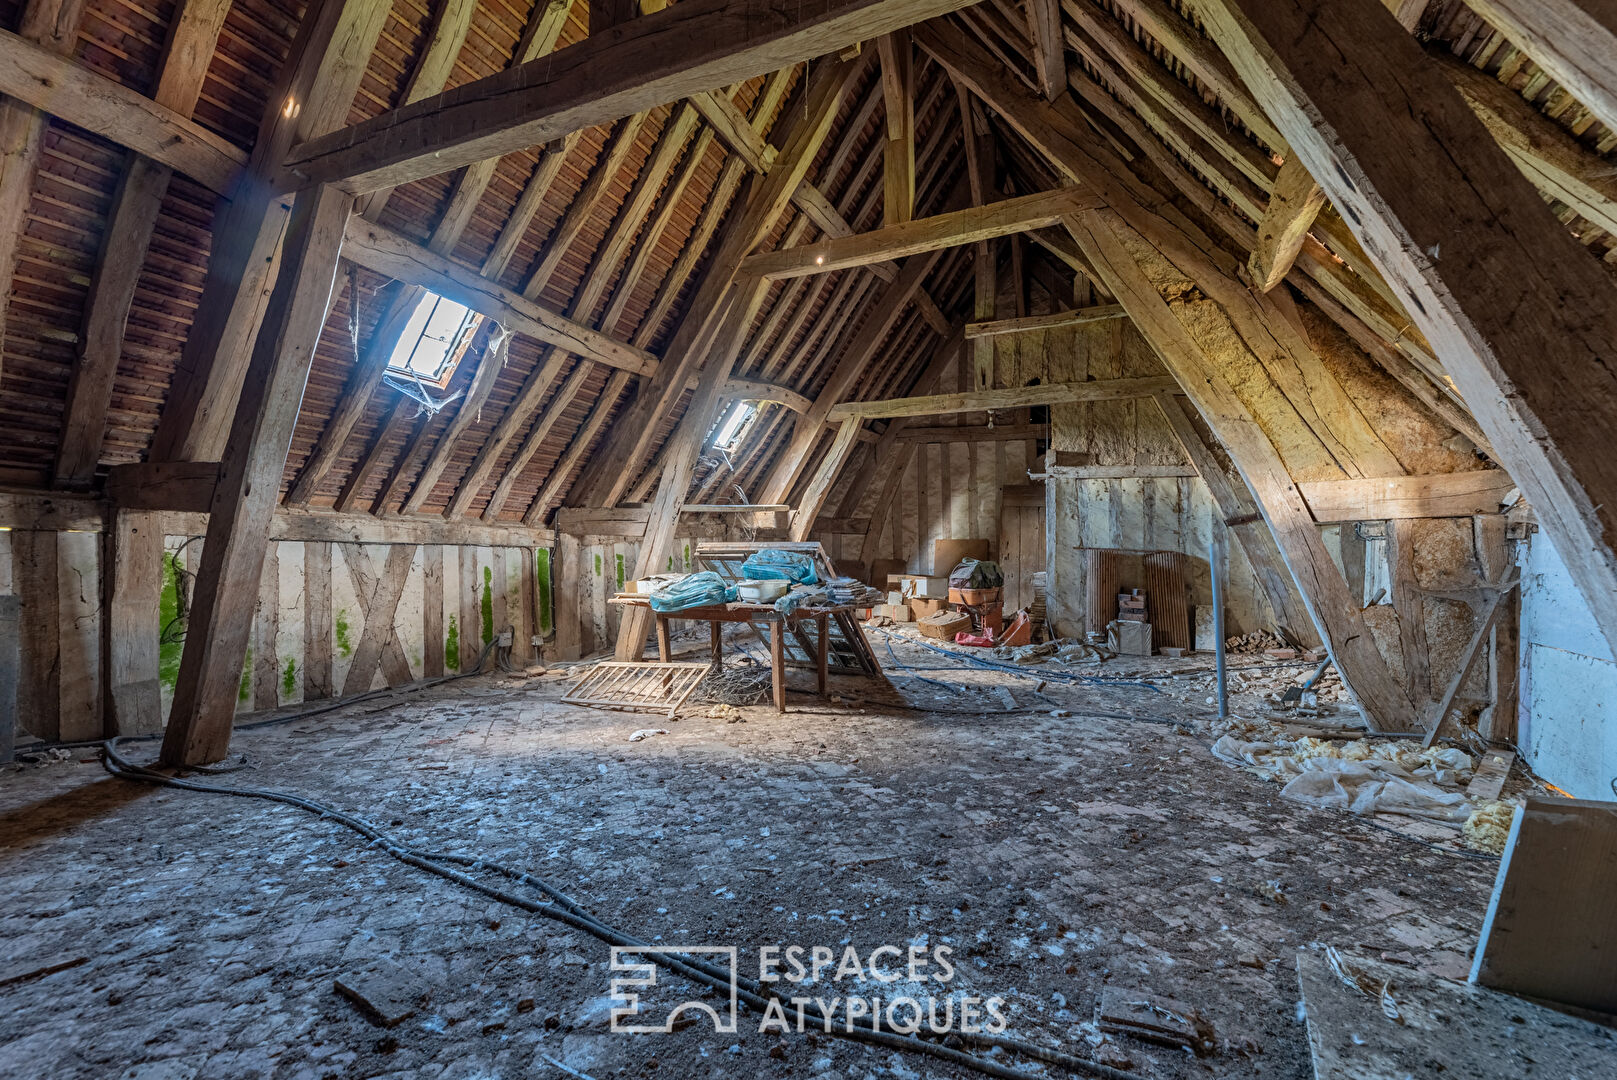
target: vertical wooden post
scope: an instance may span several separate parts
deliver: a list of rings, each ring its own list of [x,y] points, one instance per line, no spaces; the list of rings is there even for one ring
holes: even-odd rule
[[[273,709],[279,704],[277,646],[279,623],[279,572],[278,543],[267,544],[264,563],[260,578],[254,624],[252,655],[252,700],[254,710]]]
[[[436,544],[429,544],[422,547],[423,583],[423,678],[441,677],[444,673],[445,652],[444,613],[443,546]]]
[[[158,614],[163,580],[163,536],[159,513],[115,510],[110,529],[103,535],[103,589],[102,650],[104,678],[104,727],[108,737],[155,733],[163,728],[159,679],[160,623]]]
[[[19,530],[11,533],[14,587],[20,603],[20,679],[18,687],[17,714],[22,728],[39,739],[54,740],[60,736],[60,656],[57,535],[54,531]]]
[[[20,603],[15,595],[0,595],[0,765],[13,761],[18,714],[17,708],[20,671]]]
[[[1519,649],[1520,610],[1522,590],[1517,588],[1502,601],[1488,641],[1490,703],[1479,717],[1478,730],[1486,738],[1495,743],[1511,744],[1517,739],[1520,658]],[[1508,576],[1505,571],[1514,558],[1514,543],[1506,537],[1507,519],[1499,514],[1475,518],[1475,542],[1483,578],[1488,581],[1503,580]]]
[[[208,531],[161,761],[171,766],[219,761],[228,751],[234,706],[281,476],[315,348],[330,297],[352,197],[342,190],[322,185],[297,194],[277,281],[252,353],[211,504]]]
[[[480,609],[480,583],[477,579],[475,549],[469,546],[459,546],[458,551],[458,564],[460,587],[458,640],[460,648],[460,672],[467,673],[474,669],[482,649]]]
[[[1390,598],[1398,619],[1401,650],[1410,698],[1418,703],[1432,698],[1432,684],[1425,624],[1424,596],[1418,585],[1414,568],[1416,532],[1419,522],[1413,519],[1400,519],[1387,522],[1388,559],[1390,579]]]
[[[332,543],[309,541],[304,547],[304,700],[326,699],[333,695],[332,650],[333,644],[332,588]]]
[[[556,657],[561,660],[576,660],[582,657],[581,626],[584,570],[581,537],[557,530],[556,560],[551,569],[552,588],[555,599],[554,617],[555,637],[554,648]]]

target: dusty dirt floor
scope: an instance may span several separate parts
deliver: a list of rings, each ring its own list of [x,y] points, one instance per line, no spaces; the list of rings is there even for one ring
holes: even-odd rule
[[[953,950],[953,995],[1002,996],[1010,1035],[1154,1078],[1311,1076],[1294,968],[1295,950],[1322,945],[1463,978],[1496,867],[1350,816],[1285,804],[1274,786],[1213,760],[1201,657],[1084,669],[1115,678],[1149,674],[1157,686],[1068,684],[974,669],[876,632],[871,638],[896,685],[836,677],[837,700],[812,694],[812,677],[795,673],[788,714],[752,706],[729,718],[693,701],[676,721],[558,704],[566,680],[481,677],[380,698],[235,736],[252,767],[207,781],[290,791],[374,821],[407,846],[480,855],[545,877],[611,925],[659,943],[736,945],[743,974],[755,974],[760,946],[897,947]],[[739,1034],[717,1034],[706,1017],[664,1035],[609,1031],[610,948],[585,932],[509,907],[396,861],[344,827],[282,804],[144,786],[107,776],[89,749],[59,761],[0,769],[0,1077],[193,1078],[813,1077],[819,1080],[976,1076],[962,1067],[824,1035],[758,1033],[756,1014],[742,1013]],[[1093,1013],[1106,985],[1193,1008],[1209,1041],[1201,1054],[1099,1032]],[[384,1029],[333,990],[335,980],[386,961],[424,998],[414,1015]],[[724,1004],[665,971],[641,1003],[647,1015],[688,998]],[[891,986],[827,974],[815,993],[868,995]],[[998,1054],[990,1059],[1044,1077],[1065,1072]],[[150,760],[155,743],[125,744],[132,759]]]

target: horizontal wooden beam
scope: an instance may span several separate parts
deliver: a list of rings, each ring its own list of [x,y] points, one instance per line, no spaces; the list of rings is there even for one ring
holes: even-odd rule
[[[0,92],[132,150],[188,176],[213,192],[230,194],[249,156],[245,150],[150,98],[98,74],[68,57],[62,56],[11,33],[0,30]]]
[[[742,264],[742,273],[775,279],[792,278],[884,262],[926,252],[1050,226],[1075,209],[1096,205],[1095,198],[1076,189],[1064,188],[910,221],[871,231],[750,256]]]
[[[1048,314],[983,322],[969,323],[965,326],[964,335],[967,339],[989,337],[1007,334],[1054,329],[1127,317],[1125,309],[1119,304],[1092,306]]]
[[[173,463],[190,469],[147,479],[124,478],[120,491],[142,493],[131,497],[136,505],[88,495],[16,492],[0,494],[0,528],[35,531],[104,532],[116,509],[145,509],[161,513],[161,526],[167,535],[204,535],[207,529],[207,497],[211,497],[212,479],[207,470],[217,471],[218,463]],[[276,541],[526,547],[547,546],[554,537],[554,531],[513,525],[492,526],[466,521],[447,521],[439,515],[374,517],[370,515],[279,507],[275,512],[269,538]],[[120,469],[145,469],[146,465],[114,466],[114,475]]]
[[[814,0],[784,5],[762,5],[750,0],[684,0],[543,57],[379,115],[367,121],[294,147],[286,162],[285,188],[332,181],[357,193],[407,183],[489,158],[545,143],[569,133],[819,57],[860,41],[967,6],[972,0]]]
[[[1503,499],[1517,487],[1507,472],[1498,469],[1445,474],[1303,482],[1298,485],[1315,520],[1320,523],[1420,518],[1461,517],[1500,513]]]
[[[1129,479],[1194,477],[1199,475],[1198,471],[1190,465],[1091,465],[1050,465],[1046,467],[1044,475],[1052,479]]]
[[[852,417],[870,418],[920,416],[1057,404],[1080,401],[1116,400],[1150,396],[1157,393],[1175,391],[1179,386],[1172,377],[1148,377],[1046,385],[839,404],[831,409],[827,419],[834,423]]]
[[[905,426],[894,436],[899,441],[923,443],[942,443],[1033,440],[1048,437],[1049,425],[1039,424],[1003,424],[991,426],[984,424],[961,424],[918,427]]]
[[[411,285],[417,285],[471,308],[510,330],[534,338],[565,351],[619,369],[648,376],[658,367],[658,356],[648,351],[613,339],[600,332],[553,311],[386,228],[356,216],[347,223],[342,251],[344,259]]]
[[[563,507],[556,512],[555,527],[557,532],[577,536],[590,535],[634,538],[643,536],[651,515],[651,508],[647,506],[605,508]],[[764,514],[772,515],[789,512],[790,506],[783,504],[682,504],[680,514],[690,516]]]

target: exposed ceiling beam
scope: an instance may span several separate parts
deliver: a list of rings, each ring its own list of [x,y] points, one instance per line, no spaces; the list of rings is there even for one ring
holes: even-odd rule
[[[642,348],[619,342],[592,328],[553,311],[386,228],[357,217],[348,220],[342,256],[360,265],[405,283],[421,286],[464,305],[513,330],[580,356],[641,375],[653,373],[660,364],[656,355]]]
[[[1257,228],[1257,245],[1249,257],[1248,269],[1258,287],[1267,292],[1279,284],[1286,276],[1301,250],[1308,233],[1325,202],[1324,192],[1294,155],[1283,163]]]
[[[743,263],[741,272],[776,279],[824,273],[901,258],[920,253],[1054,225],[1062,215],[1095,203],[1094,198],[1077,188],[1064,188],[888,226],[878,230],[750,256]]]
[[[1617,132],[1617,7],[1607,0],[1468,0],[1468,6],[1507,38],[1610,129]]]
[[[750,0],[686,0],[544,58],[384,113],[368,121],[295,147],[286,159],[283,187],[331,180],[359,193],[431,176],[492,156],[547,142],[570,132],[615,121],[636,112],[776,70],[968,5],[971,0],[819,0],[778,8],[761,8]]]
[[[1438,353],[1500,458],[1536,511],[1609,642],[1617,643],[1617,464],[1610,452],[1610,416],[1617,415],[1617,297],[1607,276],[1572,239],[1412,37],[1380,5],[1344,5],[1308,0],[1197,0],[1211,32],[1290,139],[1292,150],[1318,179]]]
[[[871,419],[887,417],[928,416],[1068,403],[1134,399],[1177,390],[1179,385],[1173,378],[1165,376],[1088,381],[1082,383],[1054,384],[942,394],[877,401],[850,402],[837,405],[830,410],[827,420],[835,422],[850,418]]]

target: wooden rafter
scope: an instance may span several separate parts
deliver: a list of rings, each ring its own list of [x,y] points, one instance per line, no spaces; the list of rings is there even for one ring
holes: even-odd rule
[[[171,173],[169,166],[131,153],[117,191],[88,294],[65,411],[53,479],[56,486],[83,487],[91,482],[99,459],[127,319]],[[198,102],[230,0],[186,0],[175,9],[153,101],[180,116],[189,117]]]
[[[687,0],[634,20],[607,35],[588,38],[538,65],[532,62],[395,110],[326,137],[307,140],[286,157],[283,185],[338,181],[357,193],[423,178],[491,156],[542,143],[580,129],[613,122],[641,110],[775,70],[964,6],[968,0],[821,0],[809,5],[761,12],[747,0]]]
[[[912,48],[907,31],[899,30],[883,36],[878,42],[881,61],[881,78],[886,118],[886,139],[883,145],[884,170],[883,222],[888,226],[910,221],[914,214],[916,192],[915,187],[916,150],[915,127],[915,75]]]
[[[1356,234],[1426,332],[1502,461],[1536,510],[1609,641],[1617,642],[1617,480],[1604,425],[1589,418],[1617,414],[1617,376],[1610,369],[1612,343],[1617,340],[1617,301],[1608,278],[1579,249],[1440,72],[1426,62],[1418,45],[1383,8],[1288,2],[1258,5],[1209,1],[1202,4],[1214,34],[1329,195],[1351,220]],[[1318,59],[1319,50],[1336,50],[1328,74]],[[1406,109],[1386,105],[1393,92],[1412,104]]]

